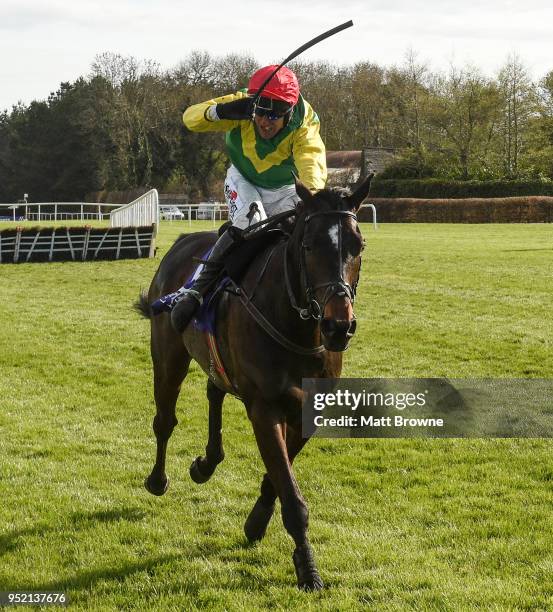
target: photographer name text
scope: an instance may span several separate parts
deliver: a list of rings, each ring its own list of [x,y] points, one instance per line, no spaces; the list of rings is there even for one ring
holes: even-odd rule
[[[331,417],[326,417],[320,414],[315,416],[313,422],[316,427],[408,427],[444,427],[444,420],[440,418],[410,418],[399,415],[378,417],[370,416],[372,415],[356,417],[349,415],[344,415],[335,418]]]

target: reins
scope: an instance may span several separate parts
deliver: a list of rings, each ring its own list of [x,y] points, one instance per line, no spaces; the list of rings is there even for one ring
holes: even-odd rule
[[[272,216],[258,222],[240,231],[240,237],[244,240],[248,240],[257,237],[255,230],[262,228],[266,231],[277,225],[282,221],[293,216],[297,215],[297,210],[292,209]]]
[[[273,246],[268,253],[262,265],[254,286],[252,293],[249,295],[244,291],[243,287],[239,287],[235,293],[248,313],[270,337],[287,350],[301,355],[310,356],[319,354],[325,350],[323,345],[308,348],[300,345],[294,342],[288,338],[273,325],[257,307],[253,302],[253,298],[256,290],[260,284],[276,249],[284,243],[280,243]],[[286,252],[286,242],[282,251]]]

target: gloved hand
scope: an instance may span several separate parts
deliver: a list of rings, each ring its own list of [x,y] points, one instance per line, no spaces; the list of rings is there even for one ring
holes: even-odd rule
[[[253,115],[253,99],[248,97],[244,97],[227,103],[220,103],[216,105],[216,111],[217,115],[220,119],[237,120],[251,119]]]

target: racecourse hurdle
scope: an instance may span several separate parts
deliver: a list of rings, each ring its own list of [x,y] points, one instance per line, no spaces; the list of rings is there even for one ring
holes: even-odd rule
[[[12,229],[7,229],[0,232],[0,263],[15,263],[69,261],[108,260],[126,258],[137,258],[153,256],[152,227],[110,228],[75,227],[41,228],[24,228],[19,226]]]
[[[6,229],[0,232],[0,263],[107,260],[130,258],[154,257],[155,251],[155,240],[159,222],[158,191],[154,189],[128,204],[120,207],[110,213],[110,228],[94,228],[90,226],[70,227],[33,227],[29,228],[21,226]],[[100,208],[97,213],[101,215]]]

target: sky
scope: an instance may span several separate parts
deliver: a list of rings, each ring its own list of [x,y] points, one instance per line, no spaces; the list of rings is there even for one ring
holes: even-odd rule
[[[319,0],[312,2],[293,0],[256,1],[252,0],[212,0],[201,2],[188,0],[0,0],[0,110],[9,109],[19,101],[27,104],[33,100],[43,100],[63,82],[87,76],[95,56],[100,53],[111,52],[157,61],[164,70],[174,67],[194,49],[206,50],[215,55],[239,52],[249,53],[262,63],[277,63],[306,41],[336,25],[352,19],[354,26],[308,50],[301,58],[307,60],[330,60],[342,65],[369,60],[382,66],[400,65],[411,48],[419,61],[434,71],[447,70],[450,65],[462,66],[471,63],[489,76],[496,74],[509,55],[516,53],[536,80],[553,70],[553,2],[549,0],[460,0],[364,0]]]

